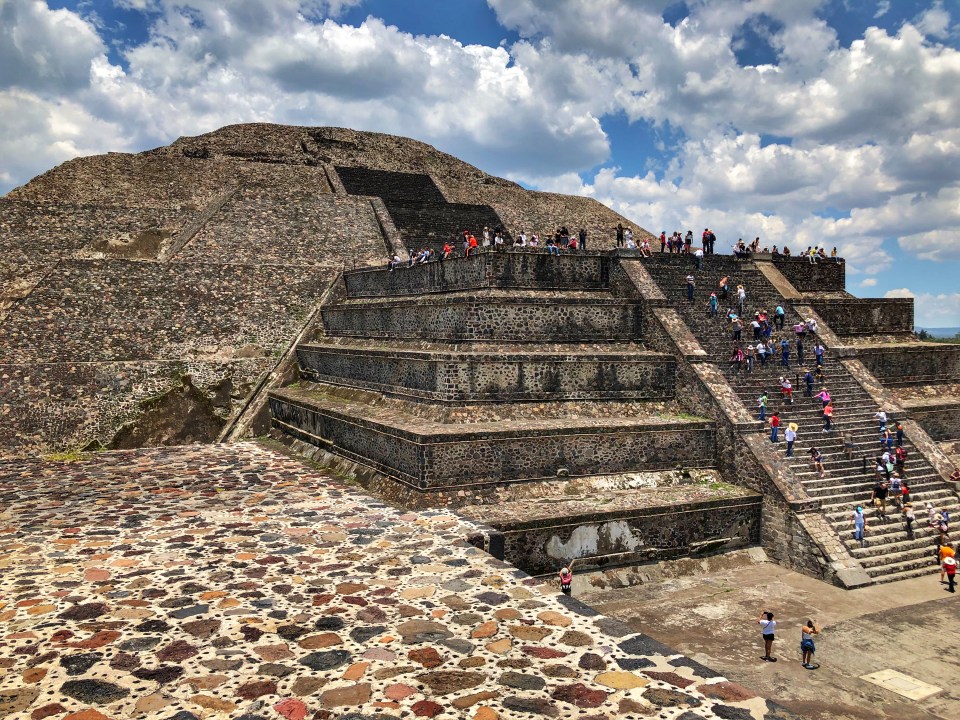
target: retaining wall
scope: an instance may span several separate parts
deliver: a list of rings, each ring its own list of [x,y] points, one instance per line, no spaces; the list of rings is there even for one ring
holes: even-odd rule
[[[831,259],[819,260],[816,264],[812,264],[805,258],[776,256],[771,259],[774,265],[793,285],[799,292],[812,292],[845,291],[845,262],[842,258],[838,263]]]
[[[571,290],[604,289],[609,288],[611,259],[600,254],[552,256],[548,254],[523,251],[505,250],[501,252],[482,252],[470,258],[457,257],[441,262],[433,262],[393,270],[375,269],[346,272],[344,278],[348,297],[385,297],[488,288],[501,288]]]
[[[730,550],[760,542],[762,498],[755,495],[746,498],[726,499],[633,509],[624,513],[596,513],[597,517],[561,517],[543,521],[491,524],[504,536],[504,559],[532,575],[555,573],[558,567],[574,560],[577,572],[607,565],[637,564],[689,556],[692,547],[702,543],[712,544],[711,551]]]
[[[858,348],[856,357],[885,385],[898,386],[913,384],[925,384],[936,381],[948,381],[960,378],[960,345],[911,343]]]
[[[858,299],[852,298],[815,301],[810,303],[821,318],[826,321],[832,331],[840,336],[885,334],[898,333],[912,333],[914,326],[914,298],[876,299]]]
[[[338,346],[302,345],[297,350],[301,376],[313,381],[344,385],[435,401],[452,402],[506,402],[518,400],[658,400],[673,398],[676,361],[672,356],[653,353],[595,354],[586,351],[582,354],[528,353],[473,353],[393,351]]]
[[[596,340],[632,340],[643,336],[643,314],[641,304],[580,297],[564,298],[515,298],[472,296],[459,296],[325,307],[322,311],[324,325],[327,335],[372,338],[409,338],[454,341],[499,340],[517,342],[586,342]]]
[[[442,490],[460,487],[471,490],[484,483],[492,485],[557,477],[558,473],[573,476],[686,467],[711,467],[715,464],[713,422],[642,423],[575,424],[513,430],[465,425],[443,426],[429,422],[418,432],[415,418],[386,423],[275,393],[269,398],[274,427],[304,441],[329,449],[424,491]]]

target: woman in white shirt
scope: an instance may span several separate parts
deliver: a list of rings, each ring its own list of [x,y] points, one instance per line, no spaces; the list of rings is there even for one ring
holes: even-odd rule
[[[776,622],[774,619],[774,614],[771,612],[763,611],[758,620],[761,629],[765,650],[765,655],[760,658],[770,662],[776,662],[776,658],[771,656],[772,646],[775,636]]]

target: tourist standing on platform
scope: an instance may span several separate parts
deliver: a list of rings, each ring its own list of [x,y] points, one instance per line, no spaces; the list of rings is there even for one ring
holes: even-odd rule
[[[764,654],[761,659],[771,662],[776,662],[777,659],[771,655],[772,649],[772,645],[775,639],[776,623],[773,612],[763,611],[758,620],[761,630],[762,636],[764,643]]]
[[[813,636],[818,635],[820,631],[817,627],[812,619],[807,619],[804,625],[801,629],[801,642],[800,647],[802,654],[802,667],[809,670],[817,669],[819,665],[813,663],[814,656],[816,649]]]
[[[582,252],[586,250],[587,238],[588,233],[584,228],[580,228],[578,235],[579,239],[579,250]]]
[[[759,419],[762,423],[765,419],[765,415],[768,401],[768,396],[766,391],[763,391],[758,399]]]
[[[704,251],[702,247],[696,249],[695,256],[697,264],[697,270],[701,272],[703,265]]]
[[[779,411],[775,411],[770,419],[771,434],[770,436],[771,442],[776,443],[779,441],[778,437],[780,422]]]
[[[625,236],[624,231],[622,224],[618,223],[615,230],[616,247],[623,247],[624,241]]]

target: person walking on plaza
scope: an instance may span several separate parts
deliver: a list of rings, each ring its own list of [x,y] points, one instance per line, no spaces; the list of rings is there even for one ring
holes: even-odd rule
[[[775,639],[776,622],[772,612],[765,611],[760,614],[758,619],[764,643],[764,654],[760,659],[771,662],[776,662],[777,659],[771,655],[773,643]]]
[[[950,556],[945,558],[944,558],[942,566],[943,570],[946,574],[948,585],[948,590],[951,594],[955,592],[956,561],[954,556]]]
[[[865,538],[865,530],[867,529],[866,518],[862,506],[857,506],[852,516],[852,520],[854,528],[854,539],[860,543],[861,547],[865,547],[866,543]]]
[[[805,669],[812,670],[816,669],[820,666],[813,662],[814,656],[816,649],[813,637],[821,632],[812,619],[807,619],[804,625],[801,629],[801,642],[800,647],[802,654],[802,665]]]

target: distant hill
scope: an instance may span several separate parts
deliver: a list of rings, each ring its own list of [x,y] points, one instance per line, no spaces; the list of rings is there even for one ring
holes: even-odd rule
[[[923,328],[918,327],[916,331],[924,330],[932,336],[936,338],[952,338],[959,334],[960,334],[960,327]]]

